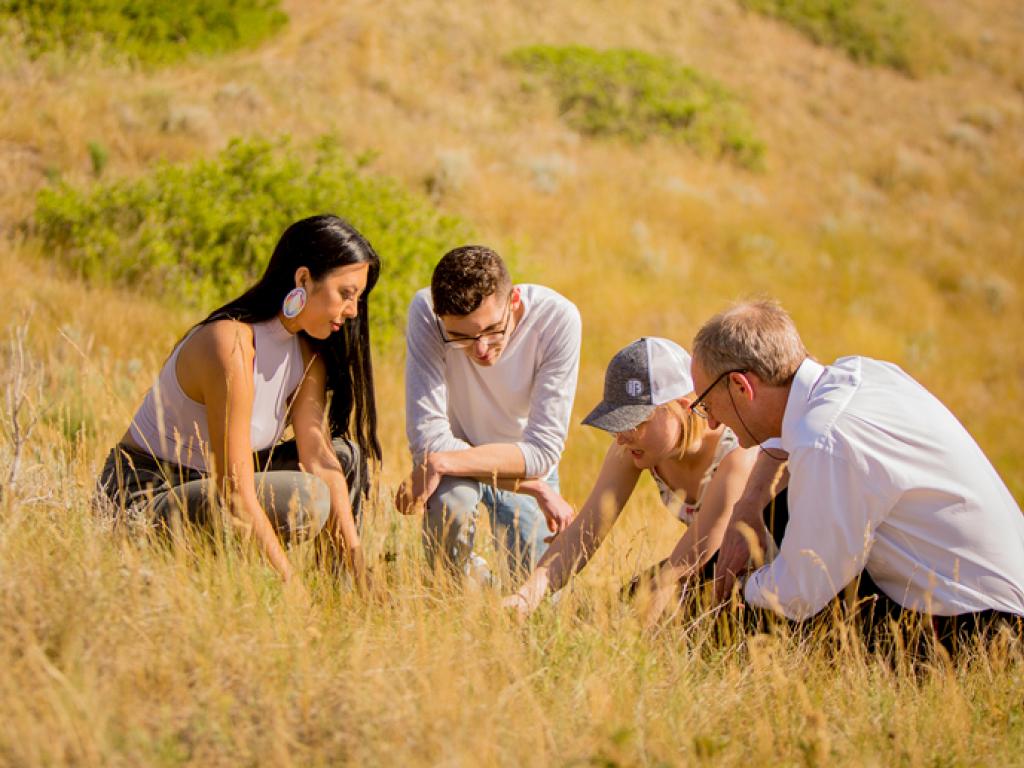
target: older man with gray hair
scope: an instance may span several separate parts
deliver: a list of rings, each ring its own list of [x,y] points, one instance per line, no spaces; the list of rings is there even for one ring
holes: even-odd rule
[[[694,342],[692,372],[698,396],[691,409],[714,425],[726,423],[744,446],[762,445],[761,467],[789,459],[782,485],[788,484],[788,518],[776,558],[748,576],[741,592],[748,605],[769,609],[792,620],[805,620],[822,610],[841,590],[859,578],[859,595],[873,597],[877,612],[890,617],[908,610],[928,617],[941,641],[1005,618],[1018,623],[1024,614],[1024,518],[1010,491],[969,433],[943,404],[896,365],[859,356],[843,357],[827,367],[810,358],[789,315],[774,301],[745,302],[711,319],[699,331]],[[748,555],[737,532],[742,522],[764,537],[759,504],[737,505],[730,523],[731,532],[719,558],[720,566],[739,572]]]

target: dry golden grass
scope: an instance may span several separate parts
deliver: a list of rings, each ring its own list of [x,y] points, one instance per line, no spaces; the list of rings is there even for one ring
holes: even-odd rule
[[[86,284],[58,270],[20,229],[49,173],[84,182],[91,174],[87,144],[97,140],[111,151],[105,176],[141,175],[157,159],[185,160],[209,154],[235,135],[338,132],[354,150],[379,149],[378,168],[420,189],[431,176],[439,204],[470,219],[490,242],[517,254],[523,280],[550,284],[576,301],[585,319],[577,419],[599,398],[603,366],[614,351],[641,334],[662,334],[687,344],[701,321],[739,295],[768,291],[788,304],[816,356],[864,353],[899,362],[940,396],[976,435],[1019,500],[1024,499],[1022,295],[1024,284],[1023,20],[1015,0],[928,3],[960,36],[945,73],[918,79],[861,67],[729,2],[448,3],[288,3],[293,22],[282,35],[256,50],[146,73],[99,65],[99,59],[30,61],[16,45],[0,50],[0,325],[4,337],[28,323],[29,366],[39,377],[28,411],[38,417],[15,488],[0,508],[0,765],[441,764],[854,764],[951,765],[1019,763],[1024,734],[1019,652],[995,653],[968,664],[908,671],[823,641],[765,635],[716,641],[706,625],[673,624],[646,638],[615,594],[634,566],[654,562],[680,533],[646,483],[573,595],[519,627],[499,610],[496,598],[424,586],[416,520],[399,519],[383,500],[373,507],[365,532],[371,557],[394,551],[388,604],[366,602],[304,567],[315,586],[312,609],[292,605],[260,561],[235,547],[188,556],[151,542],[110,535],[88,512],[91,480],[174,341],[196,318],[168,302]],[[504,50],[538,42],[636,47],[675,57],[726,82],[747,100],[769,149],[764,173],[754,174],[706,162],[662,141],[636,146],[582,139],[561,124],[549,99],[521,94],[518,76],[498,63]],[[406,469],[400,351],[383,349],[377,359],[385,462],[380,478],[383,497]],[[582,501],[607,439],[574,425],[561,473],[567,496]],[[0,445],[0,476],[6,477],[12,450],[6,431]],[[3,347],[0,380],[9,388],[11,358]]]

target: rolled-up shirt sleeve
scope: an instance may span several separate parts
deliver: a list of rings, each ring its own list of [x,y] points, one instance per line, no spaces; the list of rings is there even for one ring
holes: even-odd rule
[[[789,456],[790,479],[788,489],[789,519],[779,552],[773,561],[752,574],[745,585],[744,594],[746,602],[753,606],[772,610],[794,620],[803,620],[817,613],[863,570],[877,527],[884,517],[889,506],[883,497],[865,484],[865,474],[841,457],[818,447],[795,449]]]
[[[445,347],[438,334],[432,310],[424,293],[420,292],[415,295],[408,312],[406,335],[405,391],[406,395],[406,431],[413,459],[418,462],[428,453],[461,450],[471,447],[469,443],[456,437],[452,432],[447,410],[447,387],[445,379]]]
[[[579,313],[574,305],[566,301],[562,311],[552,316],[552,321],[545,330],[541,361],[539,365],[530,399],[530,410],[522,441],[517,444],[524,456],[526,477],[545,477],[557,465],[564,450],[578,378],[581,340],[581,321]]]

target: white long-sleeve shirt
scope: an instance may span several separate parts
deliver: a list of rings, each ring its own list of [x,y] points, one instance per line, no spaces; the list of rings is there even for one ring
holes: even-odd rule
[[[1024,615],[1024,516],[1002,479],[964,427],[935,397],[895,365],[861,357],[845,357],[826,367],[808,359],[798,368],[787,402],[780,441],[789,455],[789,520],[777,558],[751,575],[743,593],[749,604],[772,609],[798,621],[813,615],[865,568],[884,593],[904,607],[936,615],[954,615],[991,609]]]
[[[414,459],[419,461],[426,452],[453,451],[490,443],[514,443],[523,451],[526,477],[545,477],[558,464],[565,445],[578,376],[582,321],[574,304],[549,288],[526,284],[519,286],[524,311],[503,352],[493,366],[485,367],[473,363],[465,352],[442,343],[433,311],[429,288],[417,291],[409,308],[406,337],[406,432]]]

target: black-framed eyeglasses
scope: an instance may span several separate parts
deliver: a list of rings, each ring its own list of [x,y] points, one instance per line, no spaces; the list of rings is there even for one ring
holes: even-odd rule
[[[710,393],[724,378],[733,373],[746,373],[747,369],[731,369],[723,372],[702,392],[690,406],[690,411],[704,420],[708,420],[711,415],[705,400]]]
[[[434,314],[435,323],[440,337],[443,343],[457,349],[467,349],[479,341],[483,341],[487,346],[492,346],[500,341],[506,334],[510,325],[511,315],[510,311],[512,294],[510,292],[503,315],[503,322],[501,328],[475,335],[453,339],[449,338],[438,316]]]

